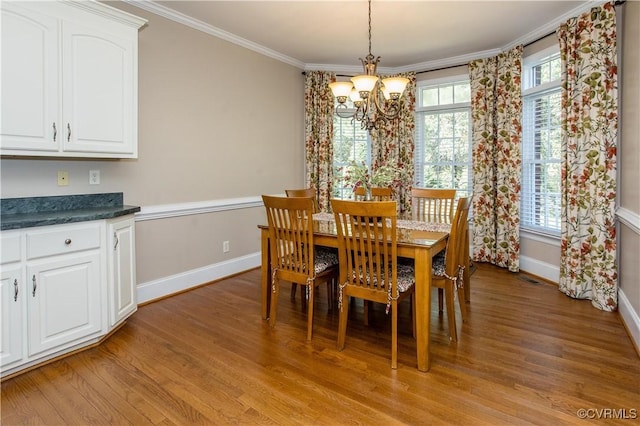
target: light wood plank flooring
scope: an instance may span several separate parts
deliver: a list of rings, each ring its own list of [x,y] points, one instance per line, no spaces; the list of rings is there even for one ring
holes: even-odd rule
[[[94,425],[281,424],[285,425],[502,424],[530,424],[555,425],[580,423],[577,410],[584,409],[593,417],[600,413],[609,419],[597,420],[597,424],[637,425],[639,420],[610,418],[640,416],[640,360],[617,314],[600,312],[585,301],[571,300],[548,283],[533,283],[496,267],[480,264],[473,275],[469,322],[459,326],[460,341],[455,344],[448,341],[447,316],[432,312],[431,369],[428,373],[417,372],[408,303],[401,307],[398,371],[390,368],[390,322],[381,306],[374,307],[369,327],[363,325],[362,304],[356,304],[349,322],[345,351],[336,351],[337,312],[328,312],[324,287],[320,287],[312,343],[305,342],[306,318],[299,299],[292,303],[285,288],[279,304],[278,325],[272,330],[260,317],[259,290],[260,271],[255,270],[141,307],[128,323],[101,345],[2,382],[1,424]]]

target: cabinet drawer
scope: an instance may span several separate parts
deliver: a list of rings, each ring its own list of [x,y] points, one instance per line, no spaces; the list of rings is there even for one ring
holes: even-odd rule
[[[51,230],[45,230],[31,231],[26,233],[26,241],[27,259],[31,259],[53,255],[69,253],[96,248],[100,247],[101,238],[100,237],[102,228],[97,224],[85,226],[74,226],[58,228]]]
[[[3,235],[4,234],[0,236],[0,248],[1,252],[0,264],[2,264],[20,261],[21,259],[21,241],[20,234]]]

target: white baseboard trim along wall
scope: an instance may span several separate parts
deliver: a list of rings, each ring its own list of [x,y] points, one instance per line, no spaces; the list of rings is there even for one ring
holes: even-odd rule
[[[640,317],[625,294],[623,290],[619,290],[618,295],[618,309],[621,317],[628,330],[631,337],[635,344],[636,349],[640,349]],[[622,207],[619,207],[616,212],[616,216],[620,224],[619,226],[627,226],[631,231],[640,236],[640,215],[632,211]]]
[[[519,262],[520,268],[523,272],[529,273],[557,284],[559,281],[559,267],[548,263],[537,260],[536,259],[524,256],[520,256]]]
[[[258,252],[215,264],[214,264],[144,283],[138,285],[138,303],[142,304],[148,302],[177,293],[185,291],[198,286],[258,267],[261,265],[261,253]]]

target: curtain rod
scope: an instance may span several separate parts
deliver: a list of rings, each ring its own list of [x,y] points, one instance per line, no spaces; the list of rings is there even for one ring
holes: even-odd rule
[[[452,65],[435,69],[432,69],[421,71],[416,72],[416,74],[420,74],[437,71],[449,69],[458,67],[468,65],[468,63],[461,63],[463,64]],[[527,43],[522,46],[525,47],[529,46],[556,33],[553,31]],[[614,6],[619,6],[624,4],[627,0],[617,0],[614,2]]]
[[[452,65],[438,68],[415,72],[415,74],[420,74],[437,71],[455,68],[457,67],[464,66],[468,65],[468,63],[462,63],[460,64]],[[555,31],[549,33],[539,37],[538,38],[523,45],[523,47],[529,46],[545,38],[555,34]],[[613,4],[615,6],[619,6],[625,4],[627,0],[616,0]],[[337,77],[353,77],[352,75],[348,75],[336,74]],[[303,70],[302,74],[305,75],[305,73]]]

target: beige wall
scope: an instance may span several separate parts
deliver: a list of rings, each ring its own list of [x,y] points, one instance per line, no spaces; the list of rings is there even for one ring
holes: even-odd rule
[[[139,158],[135,160],[107,161],[79,161],[5,159],[1,161],[1,197],[77,194],[104,192],[124,192],[125,203],[145,207],[158,205],[259,196],[264,193],[281,193],[285,187],[297,187],[304,181],[302,161],[304,157],[303,77],[299,69],[129,5],[119,2],[108,4],[149,20],[148,25],[139,32]],[[137,279],[142,283],[260,251],[259,236],[256,224],[263,221],[263,208],[240,210],[137,222]],[[57,187],[56,170],[69,170],[70,183],[69,187]],[[88,172],[100,168],[102,185],[88,186]],[[230,240],[231,251],[223,255],[221,243]]]
[[[621,92],[621,136],[620,151],[618,156],[620,177],[619,186],[619,207],[630,213],[629,217],[636,227],[622,223],[619,227],[619,257],[620,287],[638,317],[640,314],[640,235],[637,230],[640,226],[640,90],[640,14],[640,2],[625,2],[622,26],[622,77],[620,82]]]

